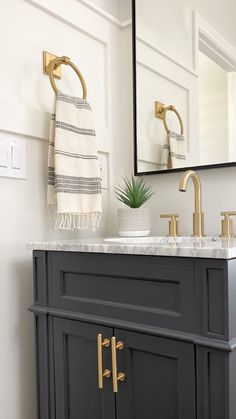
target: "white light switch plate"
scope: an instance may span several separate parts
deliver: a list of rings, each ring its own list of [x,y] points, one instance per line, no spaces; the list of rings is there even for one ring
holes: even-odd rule
[[[17,169],[20,170],[22,166],[22,148],[19,144],[13,143],[11,147],[11,166],[13,169]]]
[[[26,149],[25,140],[19,136],[11,134],[0,132],[0,177],[6,177],[22,179],[26,179]]]

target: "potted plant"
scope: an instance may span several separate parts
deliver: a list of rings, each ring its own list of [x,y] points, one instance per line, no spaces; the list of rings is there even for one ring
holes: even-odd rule
[[[154,193],[151,187],[145,183],[143,178],[136,178],[132,176],[131,181],[127,178],[123,178],[123,184],[115,188],[115,194],[118,200],[124,204],[129,208],[118,209],[119,231],[119,235],[128,237],[147,236],[150,232],[150,212],[149,208],[141,208],[151,197]]]

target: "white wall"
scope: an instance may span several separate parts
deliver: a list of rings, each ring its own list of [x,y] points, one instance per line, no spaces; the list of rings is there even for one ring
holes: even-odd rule
[[[120,87],[118,67],[120,62],[120,28],[111,20],[77,0],[59,0],[55,2],[48,0],[29,1],[19,0],[9,0],[0,4],[0,25],[1,53],[4,58],[0,72],[0,135],[23,135],[26,141],[27,161],[27,180],[0,178],[0,257],[1,333],[0,356],[0,418],[19,419],[35,419],[33,315],[26,310],[32,303],[32,254],[25,249],[26,242],[56,238],[83,237],[87,233],[73,233],[55,232],[49,223],[46,210],[46,190],[48,118],[53,109],[54,95],[47,76],[42,74],[42,51],[46,50],[59,55],[67,55],[79,66],[86,80],[88,89],[88,99],[93,107],[97,131],[99,150],[107,154],[109,172],[113,142],[119,143],[121,135],[119,129],[121,118],[117,118],[120,106]],[[103,217],[101,227],[97,233],[88,232],[88,236],[103,235],[108,231],[113,215],[110,209],[110,190],[103,192]],[[63,66],[63,81],[57,81],[63,91],[74,94],[80,94],[80,86],[78,80],[70,69]],[[112,172],[108,179],[112,183]]]

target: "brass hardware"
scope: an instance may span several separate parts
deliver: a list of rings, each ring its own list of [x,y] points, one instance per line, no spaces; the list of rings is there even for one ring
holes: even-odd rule
[[[231,238],[234,236],[233,229],[233,222],[231,218],[229,217],[234,216],[236,216],[236,211],[224,211],[219,214],[224,217],[223,220],[221,220],[222,231],[220,237],[225,238]]]
[[[203,237],[204,235],[204,214],[202,211],[202,196],[201,183],[199,178],[195,171],[190,170],[185,172],[182,176],[180,180],[179,187],[179,191],[184,192],[186,192],[188,182],[190,178],[192,178],[194,186],[195,198],[195,211],[193,215],[193,237]]]
[[[117,360],[116,351],[118,350],[122,350],[124,349],[124,345],[123,342],[119,341],[116,344],[116,337],[112,337],[111,341],[112,357],[112,368],[113,388],[113,392],[116,393],[118,392],[118,381],[123,382],[125,379],[126,378],[124,373],[122,372],[117,373]]]
[[[111,376],[111,371],[109,369],[105,369],[103,373],[103,377],[110,378]]]
[[[166,131],[168,135],[171,131],[168,127],[166,119],[166,115],[168,111],[171,111],[175,113],[178,119],[180,124],[181,134],[182,135],[184,134],[184,130],[183,123],[182,119],[179,113],[173,105],[166,106],[162,103],[157,101],[155,103],[155,117],[163,120],[164,126],[166,130]]]
[[[177,219],[179,216],[179,214],[162,214],[161,213],[160,218],[170,218],[169,223],[169,232],[168,237],[178,237],[179,235],[179,223]]]
[[[124,348],[124,343],[120,341],[118,341],[116,345],[116,349],[121,350],[125,349]]]
[[[118,372],[117,381],[123,382],[124,380],[125,382],[126,375],[125,377],[125,373],[120,372],[119,374]]]
[[[56,58],[57,58],[57,56],[50,53],[46,51],[43,51],[43,73],[47,75],[49,75],[49,66],[50,62]],[[56,67],[58,68],[54,68],[53,73],[54,77],[58,79],[61,79],[61,67],[60,65]]]
[[[97,338],[97,342],[98,360],[98,385],[99,389],[103,389],[103,377],[109,378],[110,376],[111,378],[111,371],[107,369],[106,368],[104,372],[103,370],[103,365],[102,348],[104,347],[108,348],[110,345],[110,340],[106,338],[103,341],[102,336],[102,334],[98,334]]]
[[[87,89],[85,81],[81,72],[80,71],[70,59],[69,57],[64,56],[60,57],[54,56],[53,55],[46,52],[43,52],[44,63],[44,67],[45,69],[44,73],[49,75],[50,82],[53,89],[56,95],[58,93],[58,89],[57,87],[54,79],[55,75],[55,69],[57,73],[58,69],[60,69],[61,65],[62,64],[69,65],[75,72],[79,78],[82,86],[83,94],[83,99],[87,99]],[[50,60],[50,56],[55,58],[51,59]],[[47,64],[46,66],[46,62],[47,60]]]
[[[102,346],[106,347],[107,349],[110,345],[110,339],[105,338],[103,342],[102,341]]]
[[[164,111],[165,105],[163,103],[156,101],[155,102],[155,117],[161,119],[163,119],[163,109]]]

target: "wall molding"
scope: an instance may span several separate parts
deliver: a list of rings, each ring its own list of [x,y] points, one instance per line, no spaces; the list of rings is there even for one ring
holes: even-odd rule
[[[51,113],[19,104],[4,101],[0,101],[0,116],[1,114],[0,132],[4,132],[13,133],[17,135],[21,135],[27,137],[41,140],[48,141],[49,137],[50,123],[51,117]],[[108,142],[108,135],[105,129],[101,128],[97,128],[97,133],[98,137],[104,139],[99,141],[98,146],[98,151],[102,153],[110,153],[111,151],[110,146]]]
[[[106,11],[95,4],[90,0],[76,0],[79,2],[84,5],[91,10],[101,16],[108,21],[114,25],[118,28],[122,29],[128,27],[126,26],[131,26],[132,22],[132,20],[131,19],[124,21],[107,12]]]
[[[197,72],[195,70],[188,67],[184,65],[171,56],[155,46],[154,44],[147,40],[142,36],[139,34],[137,34],[136,39],[140,42],[151,49],[155,52],[157,53],[180,68],[180,69],[185,71],[196,77],[198,76]]]
[[[76,22],[76,16],[73,16],[73,13],[69,12],[67,6],[67,15],[63,14],[61,8],[62,10],[61,3],[59,6],[59,2],[49,2],[49,0],[22,0],[28,3],[60,21],[64,23],[79,32],[89,37],[94,40],[104,44],[105,47],[108,42],[101,36],[97,36],[92,28],[92,25],[91,25],[83,19],[83,25],[79,19]],[[76,0],[76,3],[81,3],[77,0]]]
[[[91,0],[76,0],[77,3],[82,5],[86,7],[90,11],[94,12],[96,15],[101,17],[119,29],[124,29],[132,25],[132,19],[126,20],[123,21],[115,17],[111,14],[107,12],[103,9],[94,4]],[[62,14],[55,11],[57,8],[55,4],[48,4],[47,0],[23,0],[26,2],[33,5],[46,12],[51,14],[53,16],[58,18],[60,15],[60,20],[61,20],[68,24],[72,27],[74,27],[78,30],[79,29],[82,31],[80,27],[76,25],[72,24],[71,19],[67,20]]]
[[[36,109],[31,108],[23,105],[4,101],[0,101],[0,109],[1,119],[0,130],[37,139],[48,140],[49,136],[49,132],[51,115],[50,113]]]
[[[194,11],[193,14],[193,68],[198,74],[199,68],[198,56],[199,50],[203,52],[224,68],[227,71],[236,71],[236,50],[231,43],[210,25],[201,15]]]
[[[186,87],[185,85],[171,77],[159,71],[155,68],[139,59],[138,61],[137,59],[137,64],[143,67],[156,74],[160,77],[173,84],[185,91],[186,93],[189,92],[189,87]]]
[[[193,65],[191,69],[180,62],[163,51],[141,35],[137,33],[137,40],[147,46],[154,51],[170,61],[178,67],[196,77],[198,77],[199,68],[198,61],[199,46],[204,50],[208,49],[209,55],[215,55],[228,71],[236,71],[236,48],[229,42],[218,32],[199,14],[195,11],[193,11],[192,16],[192,55],[192,59]]]

